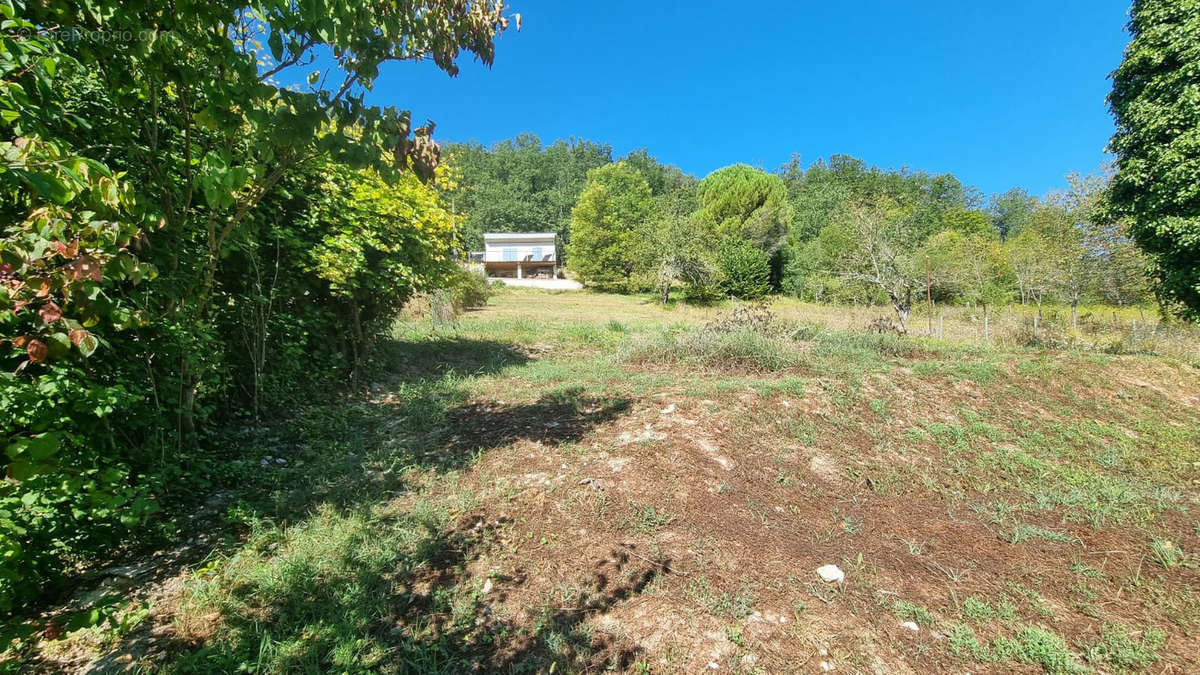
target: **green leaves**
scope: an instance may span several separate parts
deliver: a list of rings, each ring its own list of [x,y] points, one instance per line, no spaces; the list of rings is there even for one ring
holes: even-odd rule
[[[34,436],[19,438],[7,445],[5,453],[9,459],[8,472],[12,479],[18,481],[26,481],[40,474],[53,470],[54,465],[48,462],[60,450],[60,434],[51,432]],[[23,495],[22,500],[27,506],[33,503],[33,498],[26,499],[27,495]]]
[[[272,31],[269,36],[268,40],[268,44],[273,58],[277,61],[281,60],[283,57],[283,47],[282,34],[277,31]]]
[[[44,433],[33,437],[21,438],[11,443],[6,447],[5,452],[9,459],[14,461],[21,460],[32,462],[40,462],[53,456],[59,450],[60,436],[56,433]]]
[[[1150,258],[1158,296],[1165,306],[1190,319],[1200,318],[1200,192],[1196,188],[1200,181],[1200,82],[1200,5],[1194,0],[1136,0],[1131,8],[1129,30],[1132,36],[1123,63],[1113,74],[1113,86],[1108,102],[1118,127],[1109,148],[1118,157],[1108,205],[1108,219],[1124,222],[1135,241]]]
[[[630,291],[637,285],[632,275],[640,268],[644,254],[643,233],[652,215],[653,204],[650,187],[645,178],[630,164],[622,162],[589,170],[587,183],[572,213],[571,240],[568,248],[571,267],[583,283],[611,290]]]
[[[700,182],[697,192],[700,210],[696,217],[701,221],[709,223],[721,237],[736,237],[751,242],[768,254],[774,253],[782,246],[791,222],[791,208],[788,203],[786,186],[780,178],[743,164],[738,164],[715,171]]]

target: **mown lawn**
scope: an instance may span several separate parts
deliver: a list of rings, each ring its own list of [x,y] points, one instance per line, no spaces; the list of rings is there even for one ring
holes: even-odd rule
[[[509,289],[451,326],[414,319],[397,325],[369,393],[338,404],[307,407],[227,440],[231,479],[209,556],[161,586],[147,620],[127,635],[76,635],[74,650],[46,647],[44,666],[74,667],[94,657],[146,671],[555,672],[613,669],[640,672],[788,672],[833,669],[844,672],[1115,671],[1193,672],[1200,668],[1200,368],[1167,358],[964,344],[823,328],[782,310],[773,318],[747,311],[731,319],[722,309],[660,308],[640,298]],[[840,585],[823,582],[814,570],[835,563],[846,573]]]

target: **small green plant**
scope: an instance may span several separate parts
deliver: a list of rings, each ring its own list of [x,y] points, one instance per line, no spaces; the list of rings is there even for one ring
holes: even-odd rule
[[[977,596],[969,596],[964,600],[962,608],[964,615],[969,619],[978,622],[989,620],[996,617],[996,612],[988,602]]]
[[[1006,621],[1013,621],[1016,617],[1017,606],[1013,600],[1006,594],[1002,593],[995,603],[995,609],[997,617]]]
[[[875,398],[870,401],[870,408],[875,414],[881,418],[886,418],[887,414],[887,402],[885,399]]]
[[[1134,638],[1126,626],[1119,624],[1105,624],[1102,629],[1102,639],[1087,650],[1085,657],[1089,663],[1106,665],[1118,670],[1126,670],[1146,668],[1161,659],[1159,652],[1165,641],[1165,633],[1153,627],[1148,627],[1143,631],[1140,639]]]
[[[1042,666],[1048,673],[1063,673],[1080,672],[1084,670],[1080,665],[1064,639],[1055,633],[1033,626],[1025,626],[1017,633],[1014,647],[1016,660]]]
[[[661,509],[656,509],[653,505],[631,503],[631,513],[624,523],[626,528],[638,534],[648,534],[659,530],[675,520],[675,515]]]
[[[840,518],[840,527],[846,532],[853,535],[861,532],[862,526],[862,520],[858,520],[846,515],[845,515]]]
[[[931,612],[927,608],[915,604],[909,601],[901,599],[896,599],[892,605],[892,610],[900,619],[911,620],[921,625],[929,626],[934,624],[934,618]]]
[[[1104,573],[1096,569],[1076,558],[1072,562],[1070,569],[1075,574],[1093,579],[1105,579]]]
[[[1077,673],[1087,671],[1062,637],[1053,632],[1027,625],[1020,628],[1014,636],[998,636],[988,643],[981,640],[970,626],[964,623],[953,625],[947,637],[952,654],[962,659],[988,663],[1002,663],[1013,661],[1041,666],[1047,673]]]
[[[755,596],[746,590],[733,594],[722,592],[718,594],[714,591],[706,578],[701,577],[684,587],[684,594],[690,601],[706,610],[718,618],[731,619],[741,619],[752,614]]]
[[[948,640],[951,651],[954,655],[965,660],[989,661],[993,658],[991,652],[985,644],[981,642],[971,627],[963,622],[952,625],[948,635]]]
[[[1164,568],[1169,569],[1177,567],[1185,563],[1187,557],[1180,547],[1173,541],[1160,539],[1155,539],[1152,543],[1150,548],[1153,559],[1157,563]]]

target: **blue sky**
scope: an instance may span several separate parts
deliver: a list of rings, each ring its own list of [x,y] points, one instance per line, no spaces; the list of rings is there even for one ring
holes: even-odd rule
[[[368,101],[413,110],[414,120],[435,119],[438,140],[493,142],[531,131],[546,141],[572,136],[610,143],[618,155],[643,146],[661,160],[700,176],[731,163],[744,162],[772,170],[798,152],[805,163],[836,153],[852,154],[878,166],[948,172],[990,194],[1021,185],[1037,195],[1062,184],[1066,172],[1097,170],[1113,127],[1105,105],[1109,73],[1118,65],[1126,41],[1127,0],[1081,0],[964,2],[960,0],[829,2],[727,2],[512,0],[508,3],[525,18],[522,32],[510,30],[500,39],[494,68],[464,62],[460,77],[452,80],[430,63],[388,65]]]

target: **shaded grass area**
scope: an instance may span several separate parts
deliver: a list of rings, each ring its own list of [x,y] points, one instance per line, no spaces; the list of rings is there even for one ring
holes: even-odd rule
[[[370,395],[300,410],[280,421],[228,435],[224,455],[232,465],[221,541],[150,619],[169,635],[138,667],[166,672],[465,672],[696,671],[712,662],[742,672],[802,671],[822,648],[845,670],[870,670],[875,662],[927,671],[1028,668],[1056,672],[1189,667],[1200,624],[1200,598],[1194,592],[1200,531],[1194,524],[1200,417],[1178,400],[1197,379],[1191,367],[1143,357],[1113,357],[958,345],[913,337],[845,332],[781,320],[776,326],[712,326],[714,316],[640,307],[630,317],[588,305],[588,296],[553,297],[575,313],[558,315],[541,294],[509,294],[502,311],[473,312],[449,330],[420,322],[401,323],[381,352]],[[836,561],[849,573],[845,586],[823,586],[809,568]],[[673,620],[687,627],[663,639],[655,627]],[[919,634],[896,633],[901,620],[918,623]],[[105,657],[112,665],[129,646],[117,643]]]
[[[173,657],[160,665],[148,658],[138,668],[171,672],[323,672],[334,670],[393,672],[460,672],[473,669],[537,672],[557,663],[559,668],[628,661],[634,653],[594,643],[581,623],[586,614],[548,612],[534,627],[488,613],[482,601],[481,582],[465,572],[480,546],[488,546],[498,524],[469,516],[475,505],[470,490],[454,488],[460,473],[491,449],[526,439],[568,444],[627,409],[628,399],[594,397],[572,387],[543,393],[532,401],[470,401],[477,379],[532,365],[536,358],[512,343],[410,330],[382,348],[375,396],[343,404],[311,406],[284,420],[232,435],[226,441],[241,484],[233,489],[221,543],[189,575],[186,592],[159,611],[171,623],[171,642],[156,649]],[[597,610],[637,590],[634,585],[605,584],[591,590],[588,601]]]

